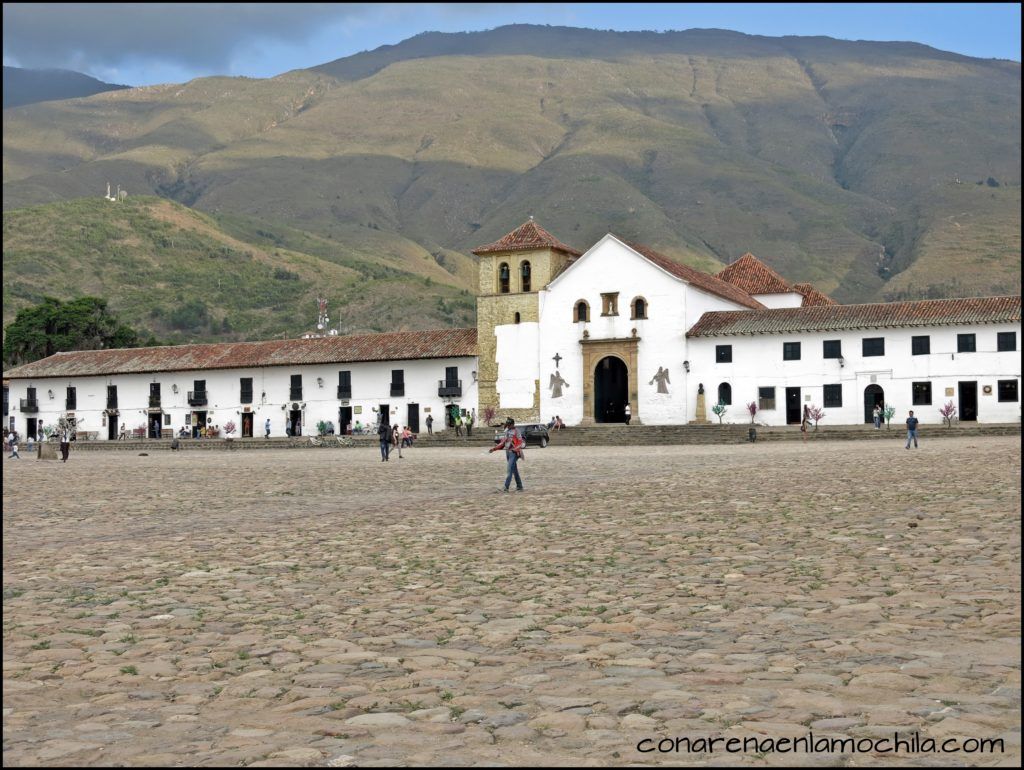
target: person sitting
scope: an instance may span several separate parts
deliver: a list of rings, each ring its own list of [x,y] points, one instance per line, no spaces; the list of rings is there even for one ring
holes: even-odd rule
[[[557,423],[556,417],[552,417],[546,426],[548,430],[554,429]]]
[[[356,434],[360,434],[360,436],[363,432],[363,427],[361,423],[361,421],[356,421],[354,426],[354,430]]]
[[[402,445],[405,447],[411,447],[413,443],[415,436],[411,432],[407,426],[404,426],[402,432]]]

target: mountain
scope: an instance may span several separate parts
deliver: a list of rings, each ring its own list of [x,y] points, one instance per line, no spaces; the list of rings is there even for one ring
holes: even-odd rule
[[[420,35],[402,43],[265,80],[221,77],[99,94],[87,99],[31,105],[4,111],[4,211],[88,196],[101,199],[108,181],[136,194],[164,197],[205,214],[230,236],[269,248],[279,240],[288,248],[310,255],[353,252],[391,255],[411,276],[431,277],[433,291],[471,291],[475,280],[470,248],[496,239],[532,216],[569,244],[584,249],[609,231],[710,271],[750,250],[791,281],[809,281],[842,301],[1020,292],[1020,64],[950,54],[913,43],[844,42],[823,38],[765,38],[712,29],[667,33],[625,33],[518,25],[479,33]],[[360,307],[341,308],[353,329],[377,322]],[[367,276],[365,291],[388,299],[394,287]]]
[[[103,92],[128,88],[128,86],[109,84],[77,72],[57,69],[49,70],[34,70],[3,66],[3,109],[45,101],[69,99],[84,97]]]

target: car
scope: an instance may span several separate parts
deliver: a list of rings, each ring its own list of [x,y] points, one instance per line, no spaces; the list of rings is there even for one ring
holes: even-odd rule
[[[549,443],[550,439],[547,427],[542,424],[525,424],[516,426],[516,430],[524,437],[527,446],[534,445],[544,449]],[[499,430],[495,433],[494,442],[498,443],[504,435],[504,430]]]

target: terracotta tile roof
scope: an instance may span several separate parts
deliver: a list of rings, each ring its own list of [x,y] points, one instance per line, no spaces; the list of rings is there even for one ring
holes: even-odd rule
[[[256,342],[197,344],[173,346],[66,352],[16,367],[5,373],[5,377],[22,379],[236,368],[442,358],[477,355],[477,330],[473,328],[402,332]]]
[[[748,252],[719,272],[716,277],[741,289],[750,295],[764,294],[789,293],[795,291],[781,276],[752,254]]]
[[[802,307],[826,305],[835,305],[839,304],[829,296],[818,290],[809,283],[800,283],[792,285],[794,289],[803,295]]]
[[[581,256],[581,252],[561,242],[550,233],[536,223],[532,218],[513,231],[507,234],[497,241],[474,249],[473,253],[478,255],[495,252],[530,250],[548,248],[568,254],[575,257]]]
[[[762,310],[757,312],[737,311],[706,312],[687,333],[687,337],[707,337],[729,335],[773,334],[901,327],[959,325],[985,323],[1019,322],[1021,318],[1021,296],[968,298],[854,305],[830,305]]]
[[[622,241],[629,247],[668,272],[686,281],[697,288],[736,303],[752,309],[764,309],[763,305],[740,289],[715,277],[674,261],[648,247],[638,244]]]

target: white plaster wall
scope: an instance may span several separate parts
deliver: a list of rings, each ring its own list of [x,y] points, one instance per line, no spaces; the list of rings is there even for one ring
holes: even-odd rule
[[[539,324],[535,322],[524,322],[517,324],[502,325],[495,327],[496,343],[496,356],[498,368],[496,387],[499,398],[500,408],[532,408],[534,403],[535,382],[538,378],[538,346]]]
[[[353,422],[376,423],[378,413],[372,410],[388,403],[391,421],[403,425],[408,422],[407,404],[419,403],[420,429],[425,432],[426,407],[434,417],[434,431],[444,430],[443,405],[449,400],[438,398],[438,383],[445,378],[445,367],[457,365],[464,395],[451,401],[467,410],[478,408],[477,387],[472,373],[477,370],[477,357],[460,357],[447,359],[306,365],[241,369],[170,372],[102,377],[17,379],[10,382],[11,413],[17,430],[24,435],[28,418],[40,419],[53,426],[64,411],[65,390],[68,385],[77,387],[77,417],[79,431],[98,431],[101,440],[108,436],[102,424],[107,385],[117,385],[120,415],[116,419],[127,424],[129,430],[146,424],[150,382],[161,382],[161,405],[165,414],[171,414],[171,423],[162,427],[175,432],[185,425],[186,415],[203,409],[221,429],[230,420],[237,425],[236,437],[241,435],[241,412],[249,405],[254,415],[254,436],[262,436],[265,419],[271,418],[271,436],[284,437],[289,392],[291,374],[303,375],[303,435],[315,434],[317,421],[331,421],[339,428],[338,371],[350,370],[353,396],[345,405],[362,408],[362,414],[353,414]],[[194,380],[205,380],[208,397],[207,407],[190,407],[187,402],[187,392],[194,389]],[[35,386],[40,409],[39,414],[24,414],[17,409],[28,388]],[[405,396],[390,397],[391,370],[404,369]],[[253,377],[253,404],[240,405],[240,379],[244,377]],[[55,398],[51,401],[46,394],[52,388]],[[317,383],[318,377],[323,379],[322,389]],[[175,383],[179,392],[173,393]]]
[[[803,295],[797,292],[788,292],[786,293],[760,294],[750,295],[766,307],[772,309],[783,308],[802,307]]]
[[[684,421],[687,410],[687,379],[682,364],[686,357],[685,330],[706,311],[738,309],[733,303],[697,290],[653,264],[613,237],[607,235],[542,292],[540,343],[541,414],[544,421],[557,414],[569,425],[579,424],[583,418],[583,379],[594,374],[584,373],[580,341],[587,330],[590,340],[630,338],[634,327],[640,340],[638,347],[638,403],[633,405],[633,413],[643,424],[677,424]],[[555,353],[563,357],[558,369],[569,385],[561,398],[552,398],[550,379],[555,369]],[[618,292],[618,316],[602,316],[602,293]],[[573,323],[573,309],[580,299],[586,300],[590,308],[590,320],[586,323]],[[669,394],[658,394],[658,384],[650,382],[661,366],[670,373]],[[643,297],[647,303],[647,319],[631,319],[631,305],[635,297]]]
[[[988,324],[971,326],[870,329],[839,333],[705,337],[689,339],[691,375],[705,383],[709,419],[718,419],[709,411],[716,402],[718,385],[723,381],[732,385],[732,402],[724,422],[749,423],[745,405],[757,399],[758,387],[776,387],[776,410],[758,412],[756,422],[771,425],[786,425],[785,387],[801,387],[802,402],[822,406],[824,384],[843,384],[843,407],[827,407],[822,426],[864,423],[864,389],[872,383],[883,388],[886,402],[898,409],[892,423],[901,426],[911,408],[923,424],[941,424],[938,408],[951,400],[959,407],[959,381],[976,381],[978,385],[978,423],[1017,422],[1020,418],[1020,402],[998,402],[998,380],[1015,380],[1020,381],[1020,324]],[[932,405],[914,405],[911,400],[913,382],[932,382]],[[862,338],[885,337],[885,356],[862,357]],[[996,352],[996,338],[999,331],[1016,331],[1019,351]],[[844,367],[836,359],[823,359],[823,340],[841,340]],[[911,336],[930,335],[931,354],[911,356]],[[977,353],[956,353],[959,333],[976,333]],[[783,361],[783,342],[801,341],[801,360]],[[733,363],[715,364],[715,347],[721,344],[732,344]],[[991,396],[983,393],[986,384],[992,387]],[[953,396],[946,396],[946,388],[953,388]]]

